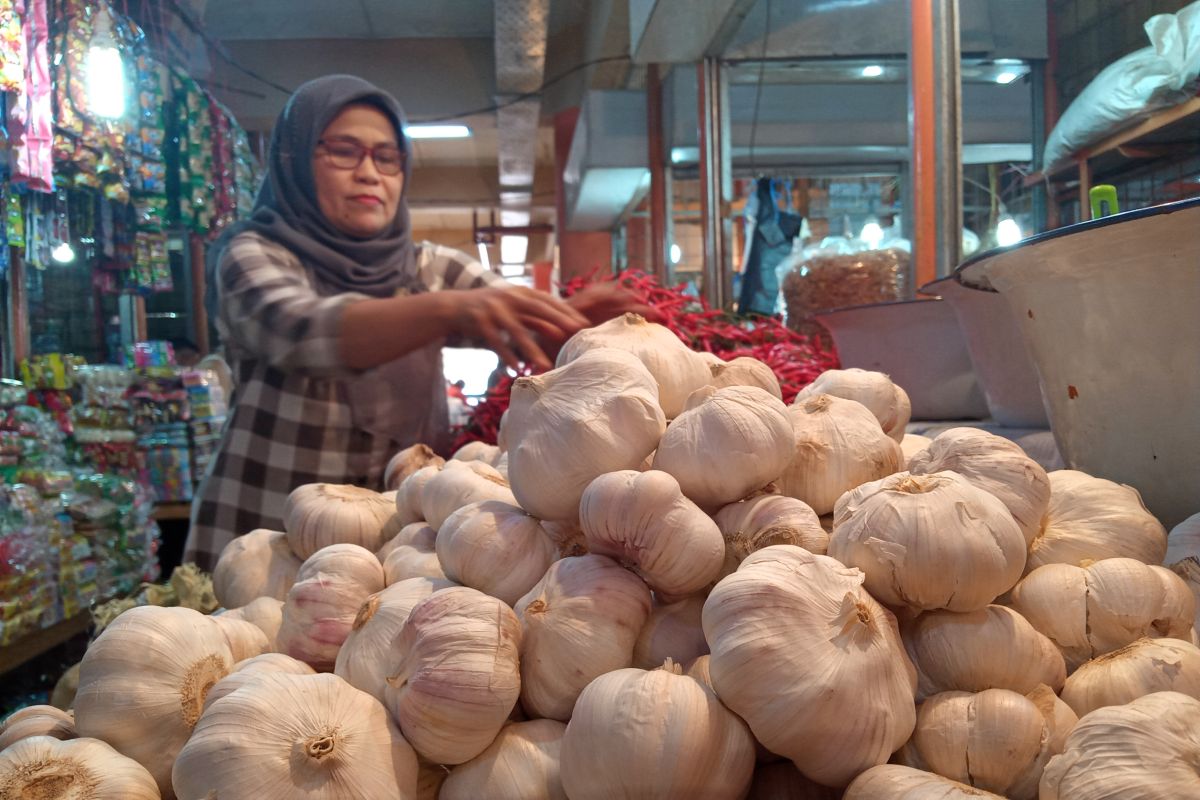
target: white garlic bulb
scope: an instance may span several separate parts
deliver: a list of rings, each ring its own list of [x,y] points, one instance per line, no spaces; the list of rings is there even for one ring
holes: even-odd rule
[[[366,798],[394,798],[415,800],[418,761],[385,709],[377,700],[330,674],[300,675],[277,673],[264,680],[246,685],[215,702],[206,712],[173,766],[173,781],[179,800],[206,800],[210,798],[288,800],[300,797],[326,798],[330,800],[362,800]]]
[[[312,667],[296,659],[281,653],[265,653],[237,663],[230,673],[215,683],[207,693],[203,707],[204,713],[218,700],[268,674],[280,674],[309,675],[316,674]]]
[[[209,617],[221,630],[230,649],[231,655],[235,663],[271,651],[271,644],[266,635],[259,627],[248,621],[231,616],[227,613]]]
[[[1187,558],[1193,558],[1200,557],[1200,512],[1181,522],[1172,529],[1168,535],[1168,546],[1166,555],[1162,563],[1168,566],[1173,565]]]
[[[337,655],[334,672],[355,687],[383,701],[391,650],[395,640],[415,605],[435,592],[453,586],[451,582],[437,578],[416,577],[389,584],[385,589],[368,597],[358,612],[352,627]]]
[[[1193,595],[1194,607],[1200,610],[1200,557],[1188,557],[1172,565],[1171,569],[1173,573],[1180,577]],[[1198,611],[1196,620],[1193,627],[1193,642],[1200,643],[1200,611]]]
[[[678,482],[670,474],[656,470],[643,472],[625,470],[601,475],[589,484],[581,498],[579,515],[589,552],[613,557],[639,574],[652,589],[679,598],[700,591],[718,577],[724,560],[724,540],[715,522],[681,492]]]
[[[210,618],[188,608],[143,606],[127,610],[111,622],[87,650],[81,663],[75,705],[76,730],[79,736],[101,739],[148,769],[165,797],[171,796],[171,767],[200,717],[208,689],[229,672],[234,662],[222,631]]]
[[[383,482],[385,489],[391,491],[398,490],[405,479],[423,467],[430,466],[440,467],[444,463],[444,459],[436,454],[427,444],[419,443],[402,450],[390,459],[384,471]]]
[[[77,738],[73,714],[49,705],[33,705],[18,710],[8,716],[0,726],[0,752],[19,741],[35,736],[46,736],[61,740]]]
[[[900,446],[883,431],[876,419],[866,407],[854,401],[826,394],[799,400],[789,407],[794,437],[794,455],[789,465],[776,481],[781,493],[804,501],[820,516],[833,511],[835,503],[843,493],[870,481],[877,480],[899,471],[903,457]]]
[[[17,800],[132,800],[160,800],[160,793],[152,775],[138,762],[119,753],[106,743],[95,738],[83,738],[64,741],[48,736],[34,736],[20,740],[0,753],[0,796]]]
[[[479,756],[455,768],[442,784],[437,800],[569,800],[562,785],[559,769],[561,743],[566,727],[561,721],[538,719],[506,725],[492,743]]]
[[[656,382],[659,401],[667,419],[673,418],[682,411],[689,395],[697,389],[708,384],[711,378],[707,363],[684,344],[674,332],[664,326],[649,322],[639,315],[627,313],[597,326],[579,331],[564,343],[557,357],[556,366],[561,367],[576,360],[586,353],[598,348],[613,348],[630,353],[643,363]]]
[[[267,650],[272,652],[276,649],[279,630],[282,624],[283,602],[273,597],[260,597],[239,608],[230,609],[220,616],[237,619],[254,624],[263,632],[267,640]]]
[[[481,461],[495,467],[503,453],[498,446],[479,441],[473,441],[464,445],[453,453],[451,460],[464,461]]]
[[[725,560],[721,577],[732,573],[749,554],[770,545],[787,544],[801,547],[815,554],[823,555],[827,552],[829,535],[823,528],[817,515],[808,505],[794,498],[775,494],[764,494],[724,506],[713,517],[725,540]]]
[[[354,544],[373,552],[384,543],[383,528],[395,513],[394,505],[377,492],[355,486],[323,483],[302,485],[289,494],[284,507],[284,525],[289,545],[294,553],[302,559],[307,559],[324,547],[335,544]]]
[[[598,348],[585,353],[564,366],[539,376],[519,378],[513,385],[508,423],[509,469],[513,492],[522,508],[542,520],[576,520],[583,491],[595,477],[612,471],[636,468],[657,445],[666,425],[654,378],[638,358],[621,350]]]
[[[758,741],[774,753],[790,758],[808,778],[832,786],[842,785],[870,766],[883,763],[911,734],[915,721],[916,676],[902,646],[894,617],[864,590],[862,572],[790,545],[776,545],[750,554],[735,573],[721,580],[709,595],[703,610],[703,628],[712,652],[708,663],[712,681],[721,700],[748,723]]]
[[[393,539],[393,544],[383,560],[383,564],[386,586],[412,578],[423,577],[441,579],[446,578],[436,551],[437,532],[422,521],[407,526]]]
[[[442,464],[431,464],[419,469],[410,475],[402,482],[397,490],[394,502],[396,514],[403,526],[423,520],[422,497],[425,487],[432,478],[438,474],[443,468]]]
[[[243,606],[260,597],[271,597],[284,600],[304,560],[292,552],[285,533],[263,529],[257,529],[245,535],[236,537],[223,550],[212,574],[213,588],[217,599],[222,606],[230,609]]]
[[[883,373],[856,368],[827,370],[798,393],[793,403],[798,405],[823,393],[860,403],[870,411],[886,434],[898,442],[902,441],[911,413],[911,405],[907,393]]]
[[[1068,738],[1065,752],[1051,759],[1043,775],[1040,788],[1040,800],[1177,800],[1200,797],[1200,776],[1197,772],[1196,755],[1200,750],[1200,700],[1175,692],[1158,692],[1134,700],[1124,705],[1102,708],[1084,717]]]
[[[436,592],[416,604],[394,642],[385,692],[386,703],[407,739],[424,759],[446,765],[461,764],[477,756],[496,738],[521,693],[518,657],[522,626],[513,611],[499,600],[467,587],[451,587]]]
[[[421,493],[422,517],[430,527],[438,532],[447,518],[466,505],[487,500],[495,500],[513,505],[517,504],[506,480],[491,466],[481,461],[449,461],[440,472],[429,479]]]
[[[995,496],[1005,505],[1020,528],[1027,545],[1040,533],[1042,522],[1050,501],[1050,484],[1045,470],[1016,444],[1008,439],[976,428],[960,427],[947,430],[938,435],[924,452],[911,458],[907,468],[914,474],[928,474],[946,471],[956,472],[973,485]]]
[[[589,681],[602,675],[631,665],[635,644],[651,609],[651,592],[642,580],[606,556],[591,554],[554,561],[541,581],[515,605],[522,627],[520,661],[522,706],[532,715],[565,721],[569,719],[577,698]]]
[[[897,764],[887,764],[874,767],[860,774],[847,788],[842,800],[987,800],[1005,800],[1001,796],[931,773]]]
[[[918,699],[951,690],[977,692],[992,688],[1004,688],[1023,694],[1031,692],[1040,684],[1046,684],[1056,691],[1061,689],[1066,678],[1065,663],[1059,650],[1016,611],[1003,606],[991,605],[973,612],[929,611],[902,627],[903,642],[919,674]]]
[[[668,659],[678,664],[687,664],[709,652],[702,625],[702,611],[705,599],[701,596],[691,596],[675,602],[656,605],[643,626],[634,647],[632,666],[641,669],[654,669]]]
[[[1123,648],[1096,658],[1080,666],[1066,681],[1061,693],[1062,698],[1081,718],[1098,708],[1124,704],[1151,693],[1167,691],[1178,692],[1200,699],[1200,648],[1190,642],[1167,638],[1139,639]]]
[[[771,367],[759,360],[749,357],[738,357],[726,362],[714,356],[715,362],[709,364],[711,378],[710,385],[716,388],[731,386],[753,386],[764,390],[778,399],[782,400],[782,393],[778,379]]]
[[[1048,564],[1029,573],[1012,591],[1010,605],[1060,648],[1070,673],[1085,661],[1118,649],[1142,637],[1154,638],[1164,636],[1188,640],[1195,620],[1195,600],[1184,580],[1164,567],[1144,564],[1134,559],[1112,558],[1080,567],[1064,564]]]
[[[668,661],[662,668],[648,671],[629,668],[610,672],[589,683],[580,696],[562,739],[560,768],[563,785],[572,800],[612,800],[616,798],[738,798],[745,794],[751,783],[755,761],[753,737],[743,722],[697,681],[680,673],[679,667]]]
[[[828,549],[829,555],[864,572],[866,589],[884,604],[920,611],[945,608],[955,611],[974,611],[985,607],[1017,582],[1023,571],[1026,555],[1024,537],[1005,506],[995,497],[953,472],[918,475],[900,472],[849,491],[838,500]]]
[[[1165,529],[1145,507],[1138,492],[1134,488],[1072,470],[1057,470],[1049,474],[1051,494],[1041,533],[1031,544],[1026,572],[1048,563],[1080,564],[1084,562],[1119,557],[1133,558],[1148,564],[1161,564],[1166,553],[1167,537]]]
[[[339,544],[324,548],[305,561],[284,605],[282,622],[277,638],[278,649],[322,671],[332,671],[338,651],[351,629],[358,610],[368,596],[384,588],[383,568],[371,552],[352,544]]]
[[[786,405],[763,389],[746,385],[721,388],[705,387],[692,394],[685,409],[671,421],[656,450],[651,468],[669,473],[677,479],[685,496],[703,508],[714,509],[743,498],[778,477],[791,461],[793,452],[791,423]]]
[[[917,434],[906,434],[900,443],[904,462],[901,466],[906,469],[913,458],[927,449],[933,440],[929,437]]]
[[[436,552],[443,571],[448,579],[501,599],[511,607],[543,577],[549,565],[559,557],[554,541],[544,531],[539,521],[516,506],[498,501],[485,501],[468,504],[452,514],[442,525],[436,538]]]

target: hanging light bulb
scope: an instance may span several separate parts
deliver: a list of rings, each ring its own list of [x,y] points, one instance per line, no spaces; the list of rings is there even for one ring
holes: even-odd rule
[[[884,238],[885,233],[877,221],[873,219],[865,223],[858,237],[871,249],[877,249]]]
[[[54,247],[51,252],[51,257],[56,263],[65,264],[72,263],[75,259],[76,255],[71,245],[67,242],[63,241]]]
[[[670,248],[670,260],[672,264],[678,264],[682,258],[682,248],[677,244],[673,243]]]
[[[1017,222],[1011,217],[1006,216],[999,220],[996,231],[996,240],[998,245],[1004,247],[1016,244],[1023,239],[1023,234]]]
[[[86,85],[89,110],[96,116],[110,118],[121,118],[125,113],[125,77],[124,64],[112,31],[112,16],[107,4],[102,2],[96,14],[94,30],[86,57]]]

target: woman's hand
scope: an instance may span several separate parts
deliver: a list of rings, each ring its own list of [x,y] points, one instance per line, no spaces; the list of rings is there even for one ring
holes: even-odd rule
[[[554,349],[577,331],[589,326],[589,319],[569,305],[547,294],[524,287],[484,288],[440,293],[452,304],[452,329],[463,336],[480,340],[496,352],[507,365],[516,368],[521,359],[541,370],[551,369],[554,363],[534,336],[539,336]]]
[[[567,304],[587,318],[591,325],[596,325],[625,313],[637,313],[652,322],[659,322],[664,318],[657,310],[639,301],[635,294],[615,281],[603,281],[589,285],[566,300]]]

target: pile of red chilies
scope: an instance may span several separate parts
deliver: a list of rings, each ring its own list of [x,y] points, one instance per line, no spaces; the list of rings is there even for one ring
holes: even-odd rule
[[[625,272],[616,278],[642,302],[656,309],[663,317],[660,323],[672,330],[692,350],[711,352],[726,361],[745,356],[760,360],[772,368],[780,383],[784,402],[790,403],[798,392],[825,370],[839,367],[836,354],[822,348],[820,343],[787,328],[777,317],[737,317],[723,311],[710,308],[703,299],[685,293],[684,287],[663,287],[654,276],[639,272]],[[490,390],[474,411],[471,420],[460,432],[454,445],[455,450],[472,440],[495,444],[501,416],[508,407],[513,378],[506,378]],[[563,286],[563,295],[568,297],[590,283],[591,277],[577,277]]]

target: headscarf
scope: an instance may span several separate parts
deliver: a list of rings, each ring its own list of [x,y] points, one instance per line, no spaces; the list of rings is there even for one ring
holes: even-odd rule
[[[389,296],[402,288],[417,289],[417,267],[406,199],[412,159],[405,160],[403,187],[392,224],[373,238],[357,238],[339,231],[319,210],[313,166],[313,155],[323,131],[348,104],[363,103],[376,107],[393,121],[401,150],[409,152],[404,113],[394,97],[365,80],[351,75],[332,75],[306,82],[295,91],[275,122],[270,145],[267,176],[260,188],[251,217],[230,226],[210,248],[206,261],[208,292],[205,300],[212,319],[217,314],[217,269],[224,250],[234,236],[247,231],[257,232],[289,248],[313,272],[326,291],[351,291],[379,297]]]

